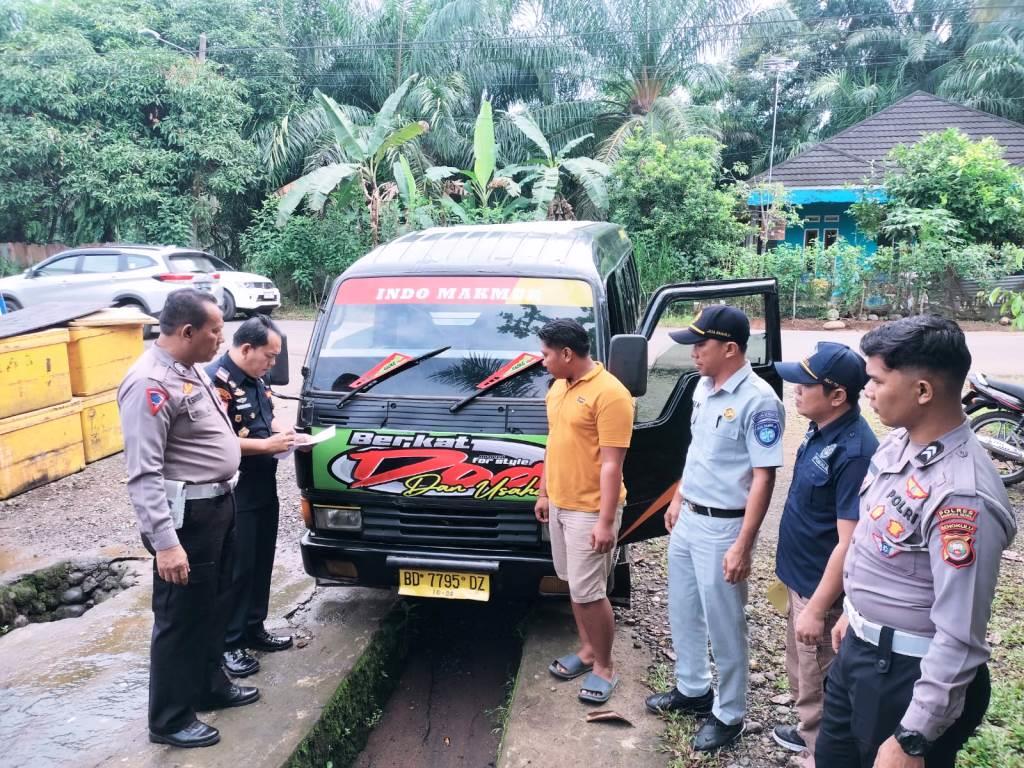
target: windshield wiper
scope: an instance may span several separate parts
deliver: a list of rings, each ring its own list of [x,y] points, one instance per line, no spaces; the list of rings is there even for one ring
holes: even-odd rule
[[[542,361],[542,357],[534,354],[524,352],[476,385],[477,391],[451,406],[448,411],[455,413],[462,408],[480,396],[526,371],[531,370]]]
[[[385,380],[401,372],[414,367],[423,361],[440,354],[450,349],[449,345],[431,351],[417,357],[409,357],[400,353],[394,353],[381,361],[369,371],[355,380],[349,386],[353,388],[344,394],[337,404],[337,408],[341,408],[353,397],[370,389],[380,382]]]

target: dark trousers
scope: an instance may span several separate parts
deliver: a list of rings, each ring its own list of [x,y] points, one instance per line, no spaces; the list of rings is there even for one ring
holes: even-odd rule
[[[878,648],[855,636],[852,630],[847,631],[838,655],[831,667],[825,685],[824,710],[814,755],[816,765],[829,768],[872,768],[878,748],[895,732],[911,700],[915,683],[920,677],[920,658],[891,653],[884,646],[891,646],[891,630],[884,629]],[[957,753],[982,721],[989,702],[990,682],[987,665],[982,665],[967,688],[964,709],[961,715],[937,740],[927,754],[925,764],[927,768],[953,768]]]
[[[246,647],[246,638],[261,630],[268,615],[271,581],[274,562],[279,521],[279,504],[275,490],[274,495],[265,498],[267,503],[257,507],[239,508],[236,520],[236,544],[234,574],[234,585],[225,640],[225,648],[229,650]]]
[[[225,690],[230,684],[221,667],[226,609],[230,594],[235,511],[233,497],[229,494],[215,499],[187,501],[183,525],[178,531],[179,542],[188,556],[190,571],[187,585],[175,585],[160,578],[154,561],[153,606],[154,618],[150,658],[149,727],[155,733],[166,735],[184,728],[196,719],[195,710],[206,697]]]

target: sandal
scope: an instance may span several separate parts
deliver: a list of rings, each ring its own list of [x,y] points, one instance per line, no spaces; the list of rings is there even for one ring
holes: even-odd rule
[[[554,661],[549,665],[548,670],[553,676],[563,680],[572,680],[592,670],[592,665],[586,665],[576,653],[570,653]]]
[[[580,700],[589,703],[603,703],[607,702],[618,684],[620,679],[618,675],[609,681],[591,672],[584,681],[583,685],[578,696]]]

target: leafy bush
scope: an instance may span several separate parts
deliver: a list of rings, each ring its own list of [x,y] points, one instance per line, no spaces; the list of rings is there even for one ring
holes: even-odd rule
[[[623,226],[638,246],[638,262],[644,286],[648,290],[660,283],[714,278],[728,274],[739,256],[748,228],[735,214],[747,209],[736,189],[718,187],[722,180],[721,145],[711,139],[700,137],[687,138],[666,146],[639,128],[625,144],[609,179],[610,220]]]
[[[241,246],[247,268],[272,278],[287,299],[293,302],[319,304],[327,293],[333,280],[352,263],[371,249],[372,238],[368,211],[362,206],[358,208],[329,205],[324,215],[293,215],[282,228],[276,225],[278,201],[273,197],[266,201],[241,239]],[[388,240],[394,234],[398,221],[397,206],[387,205],[381,212],[381,227]]]

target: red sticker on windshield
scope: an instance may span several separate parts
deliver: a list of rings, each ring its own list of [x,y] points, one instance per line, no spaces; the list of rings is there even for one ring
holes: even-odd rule
[[[542,358],[535,354],[524,352],[491,375],[476,385],[476,389],[485,389],[499,382],[516,374],[520,371],[539,362]]]
[[[400,353],[393,353],[364,374],[349,384],[349,389],[355,389],[392,371],[406,364],[414,358]]]

